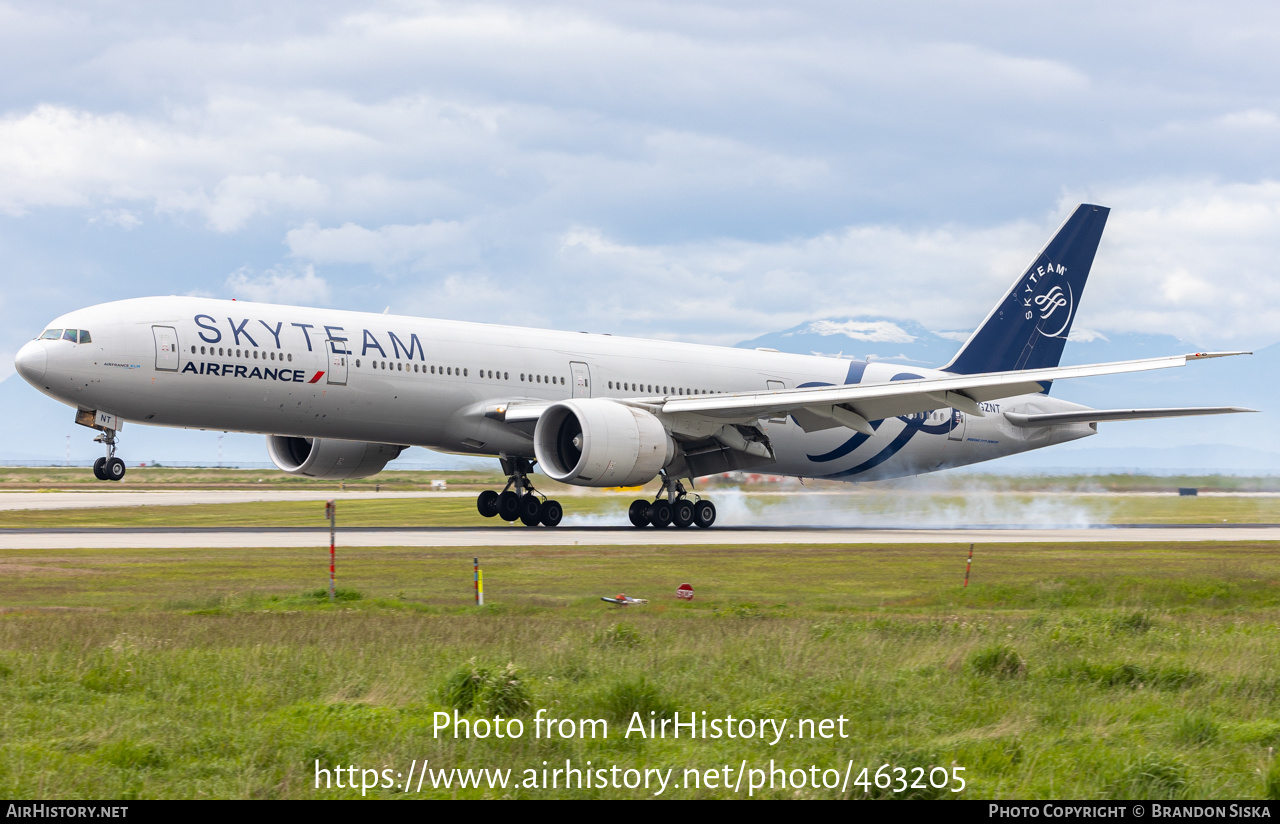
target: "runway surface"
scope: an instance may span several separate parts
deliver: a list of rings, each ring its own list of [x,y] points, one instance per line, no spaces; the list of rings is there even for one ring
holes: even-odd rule
[[[944,529],[883,528],[725,527],[656,530],[624,527],[561,527],[556,529],[513,527],[439,528],[347,528],[338,530],[337,544],[344,547],[404,546],[409,547],[586,546],[645,546],[821,544],[890,544],[1160,542],[1245,541],[1280,541],[1280,525],[1193,526],[1125,526],[1090,528],[995,528],[987,527]],[[316,547],[328,545],[328,530],[304,528],[183,529],[158,528],[150,529],[0,529],[0,549],[152,548]]]
[[[265,488],[260,490],[97,491],[0,492],[0,510],[39,510],[155,506],[173,506],[262,502],[390,499],[475,498],[476,491],[356,491],[288,490]],[[981,491],[982,495],[1018,497],[1178,497],[1174,492],[1083,492],[1003,491]],[[780,490],[734,491],[723,493],[746,497],[838,498],[849,501],[867,493],[844,490]],[[552,497],[570,497],[590,495],[629,499],[646,494],[634,491],[620,492],[589,489],[557,489]],[[965,496],[966,490],[897,490],[894,494],[902,496]],[[1204,497],[1280,497],[1277,492],[1201,492]]]

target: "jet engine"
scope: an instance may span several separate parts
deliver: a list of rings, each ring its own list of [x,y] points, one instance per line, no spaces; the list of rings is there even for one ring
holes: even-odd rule
[[[392,460],[398,457],[407,447],[398,445],[329,439],[316,439],[290,436],[272,435],[267,437],[268,451],[272,461],[280,469],[290,474],[323,479],[343,479],[367,477],[378,473]]]
[[[534,449],[541,470],[554,480],[576,485],[602,487],[639,485],[648,482],[676,456],[676,445],[658,418],[649,412],[605,399],[572,399],[553,404],[539,417],[534,433]]]

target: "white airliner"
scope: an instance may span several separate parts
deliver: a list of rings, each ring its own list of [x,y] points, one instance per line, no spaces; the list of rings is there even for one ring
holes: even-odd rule
[[[656,500],[635,500],[628,515],[635,526],[711,526],[717,516],[713,503],[692,493],[694,479],[731,470],[761,468],[772,474],[857,481],[893,478],[971,464],[1096,434],[1099,421],[1254,411],[1235,407],[1095,410],[1049,396],[1054,380],[1160,369],[1234,353],[1200,353],[1086,366],[1058,367],[1109,210],[1088,204],[1078,207],[948,364],[936,369],[814,356],[419,318],[189,297],[149,297],[102,304],[62,315],[17,353],[15,368],[32,386],[75,409],[76,422],[100,430],[107,454],[93,470],[104,481],[123,478],[126,466],[115,454],[123,422],[266,434],[269,456],[283,472],[337,480],[374,475],[409,446],[498,458],[509,480],[502,493],[487,489],[477,500],[481,515],[549,527],[561,522],[562,506],[541,496],[529,483],[533,465],[558,482],[593,487],[635,486],[662,477]]]

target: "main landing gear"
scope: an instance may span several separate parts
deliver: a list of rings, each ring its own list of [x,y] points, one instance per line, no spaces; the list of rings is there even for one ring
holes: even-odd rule
[[[653,502],[640,499],[633,501],[628,512],[629,519],[635,527],[640,528],[650,525],[661,529],[671,525],[681,528],[686,528],[693,525],[703,528],[710,528],[716,520],[716,509],[711,501],[695,496],[696,500],[690,500],[686,491],[679,481],[663,475],[661,489]]]
[[[487,489],[477,497],[477,508],[480,514],[487,518],[498,516],[509,523],[519,520],[525,525],[532,527],[540,524],[549,527],[558,526],[563,517],[563,510],[558,501],[546,499],[533,488],[527,477],[533,467],[527,459],[502,459],[503,472],[510,477],[502,493]]]
[[[126,473],[126,467],[124,461],[115,455],[117,442],[115,430],[107,429],[93,441],[105,444],[107,451],[107,456],[96,460],[93,467],[94,476],[99,480],[121,481]]]

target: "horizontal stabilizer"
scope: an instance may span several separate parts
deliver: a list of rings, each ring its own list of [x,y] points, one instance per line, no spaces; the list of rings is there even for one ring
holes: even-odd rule
[[[1116,409],[1112,410],[1087,410],[1053,413],[1024,414],[1006,411],[1005,416],[1013,425],[1021,427],[1037,427],[1106,421],[1116,421],[1253,412],[1258,410],[1240,407],[1187,407],[1177,408]]]

